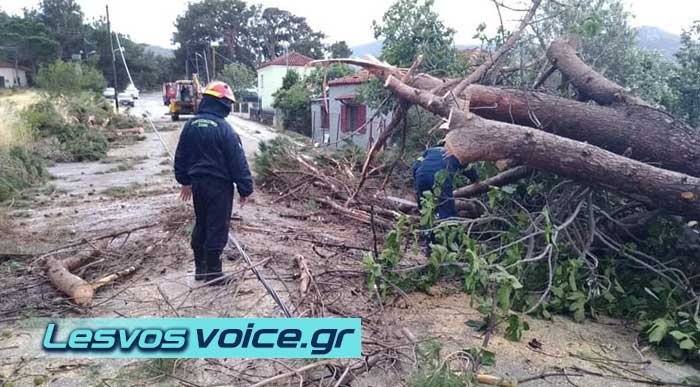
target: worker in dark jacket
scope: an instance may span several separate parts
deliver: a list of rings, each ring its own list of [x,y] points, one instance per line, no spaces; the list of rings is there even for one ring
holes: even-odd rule
[[[212,281],[223,276],[220,256],[227,243],[235,184],[240,196],[239,202],[242,208],[253,191],[253,181],[239,136],[235,132],[225,119],[231,111],[235,98],[229,86],[222,82],[214,82],[207,87],[198,108],[197,115],[186,123],[181,133],[175,156],[175,178],[181,185],[181,199],[187,201],[193,198],[196,221],[191,240],[195,263],[195,280]],[[224,283],[219,281],[212,284]]]
[[[463,165],[454,155],[447,155],[444,147],[434,147],[426,150],[421,158],[413,164],[413,174],[415,179],[417,200],[420,208],[421,199],[425,191],[432,191],[435,183],[435,176],[441,171],[445,170],[447,175],[442,188],[437,207],[438,219],[444,219],[457,216],[457,212],[453,195],[453,185],[454,177],[460,172],[464,174],[472,183],[478,181],[478,174],[475,168],[467,168],[467,165]]]
[[[421,209],[421,199],[425,191],[432,191],[434,187],[437,174],[443,170],[447,172],[446,178],[443,184],[440,195],[437,199],[437,214],[439,219],[444,219],[457,216],[457,212],[453,195],[453,184],[455,176],[459,173],[463,173],[472,183],[478,181],[478,174],[475,168],[466,168],[469,166],[461,163],[454,155],[447,155],[444,147],[434,147],[426,150],[421,158],[418,159],[413,165],[413,174],[415,179],[418,208]],[[434,242],[432,233],[426,236],[426,246]],[[428,247],[427,251],[429,255],[430,250]]]

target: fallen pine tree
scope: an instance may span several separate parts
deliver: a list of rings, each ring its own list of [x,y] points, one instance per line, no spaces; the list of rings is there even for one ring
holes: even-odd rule
[[[366,263],[371,285],[387,293],[397,286],[405,290],[429,288],[441,278],[463,278],[465,290],[486,296],[475,302],[495,305],[485,320],[502,319],[508,322],[507,335],[518,340],[524,325],[521,317],[510,310],[548,317],[552,311],[572,314],[577,321],[602,313],[638,319],[649,343],[671,344],[676,356],[699,356],[695,342],[700,339],[700,270],[694,258],[700,253],[700,236],[695,228],[700,217],[700,142],[698,130],[640,99],[583,62],[567,37],[554,39],[546,52],[550,70],[542,71],[535,84],[540,85],[558,71],[564,84],[576,91],[575,99],[543,91],[478,83],[498,77],[504,59],[530,21],[539,2],[535,1],[517,30],[481,65],[461,79],[442,79],[414,71],[423,58],[417,58],[411,69],[399,68],[372,58],[319,60],[315,64],[338,62],[359,66],[372,73],[397,100],[395,114],[404,119],[407,106],[419,106],[444,120],[447,150],[465,162],[490,162],[506,160],[512,167],[480,182],[457,189],[454,195],[487,201],[483,215],[472,219],[454,219],[438,222],[428,216],[421,216],[420,223],[398,220],[380,255],[368,257]],[[437,234],[430,259],[423,265],[402,265],[405,242],[421,228],[430,228]],[[366,197],[364,183],[381,150],[395,133],[393,129],[374,144],[351,199]],[[429,196],[426,208],[435,205]],[[527,177],[527,183],[515,184]],[[350,199],[345,205],[357,205]]]

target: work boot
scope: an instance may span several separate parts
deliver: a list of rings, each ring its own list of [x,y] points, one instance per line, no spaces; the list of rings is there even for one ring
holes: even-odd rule
[[[212,282],[212,281],[225,276],[222,272],[222,265],[220,257],[222,251],[207,251],[206,256],[206,260],[207,266],[209,271],[207,275],[206,280],[212,286],[217,286],[224,285],[228,282],[223,280]]]
[[[195,268],[195,281],[202,281],[207,279],[207,274],[208,270],[207,266],[206,257],[203,251],[199,249],[193,249],[194,254]]]

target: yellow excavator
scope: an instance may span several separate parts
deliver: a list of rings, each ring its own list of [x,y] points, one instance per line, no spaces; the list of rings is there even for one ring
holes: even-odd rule
[[[181,115],[195,115],[202,97],[202,91],[200,81],[197,74],[194,73],[191,80],[177,80],[172,84],[175,90],[174,98],[170,98],[169,111],[172,121],[178,121]]]

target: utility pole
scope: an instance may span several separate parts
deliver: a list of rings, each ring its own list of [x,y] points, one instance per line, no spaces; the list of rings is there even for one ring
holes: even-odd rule
[[[112,57],[113,80],[114,92],[115,110],[118,114],[119,110],[118,93],[117,79],[116,64],[116,60],[112,38],[111,28],[109,15],[108,4],[104,7],[106,8],[107,28],[109,36],[110,45]]]
[[[212,46],[212,63],[213,61],[212,67],[213,73],[213,77],[216,78],[216,55],[215,46]]]
[[[189,50],[189,46],[186,45],[186,50],[185,69],[185,78],[183,79],[190,79],[189,66],[190,57]]]
[[[211,82],[210,81],[210,76],[208,63],[207,58],[207,53],[205,48],[203,51],[203,55],[205,70],[206,75],[207,79],[207,83]]]

